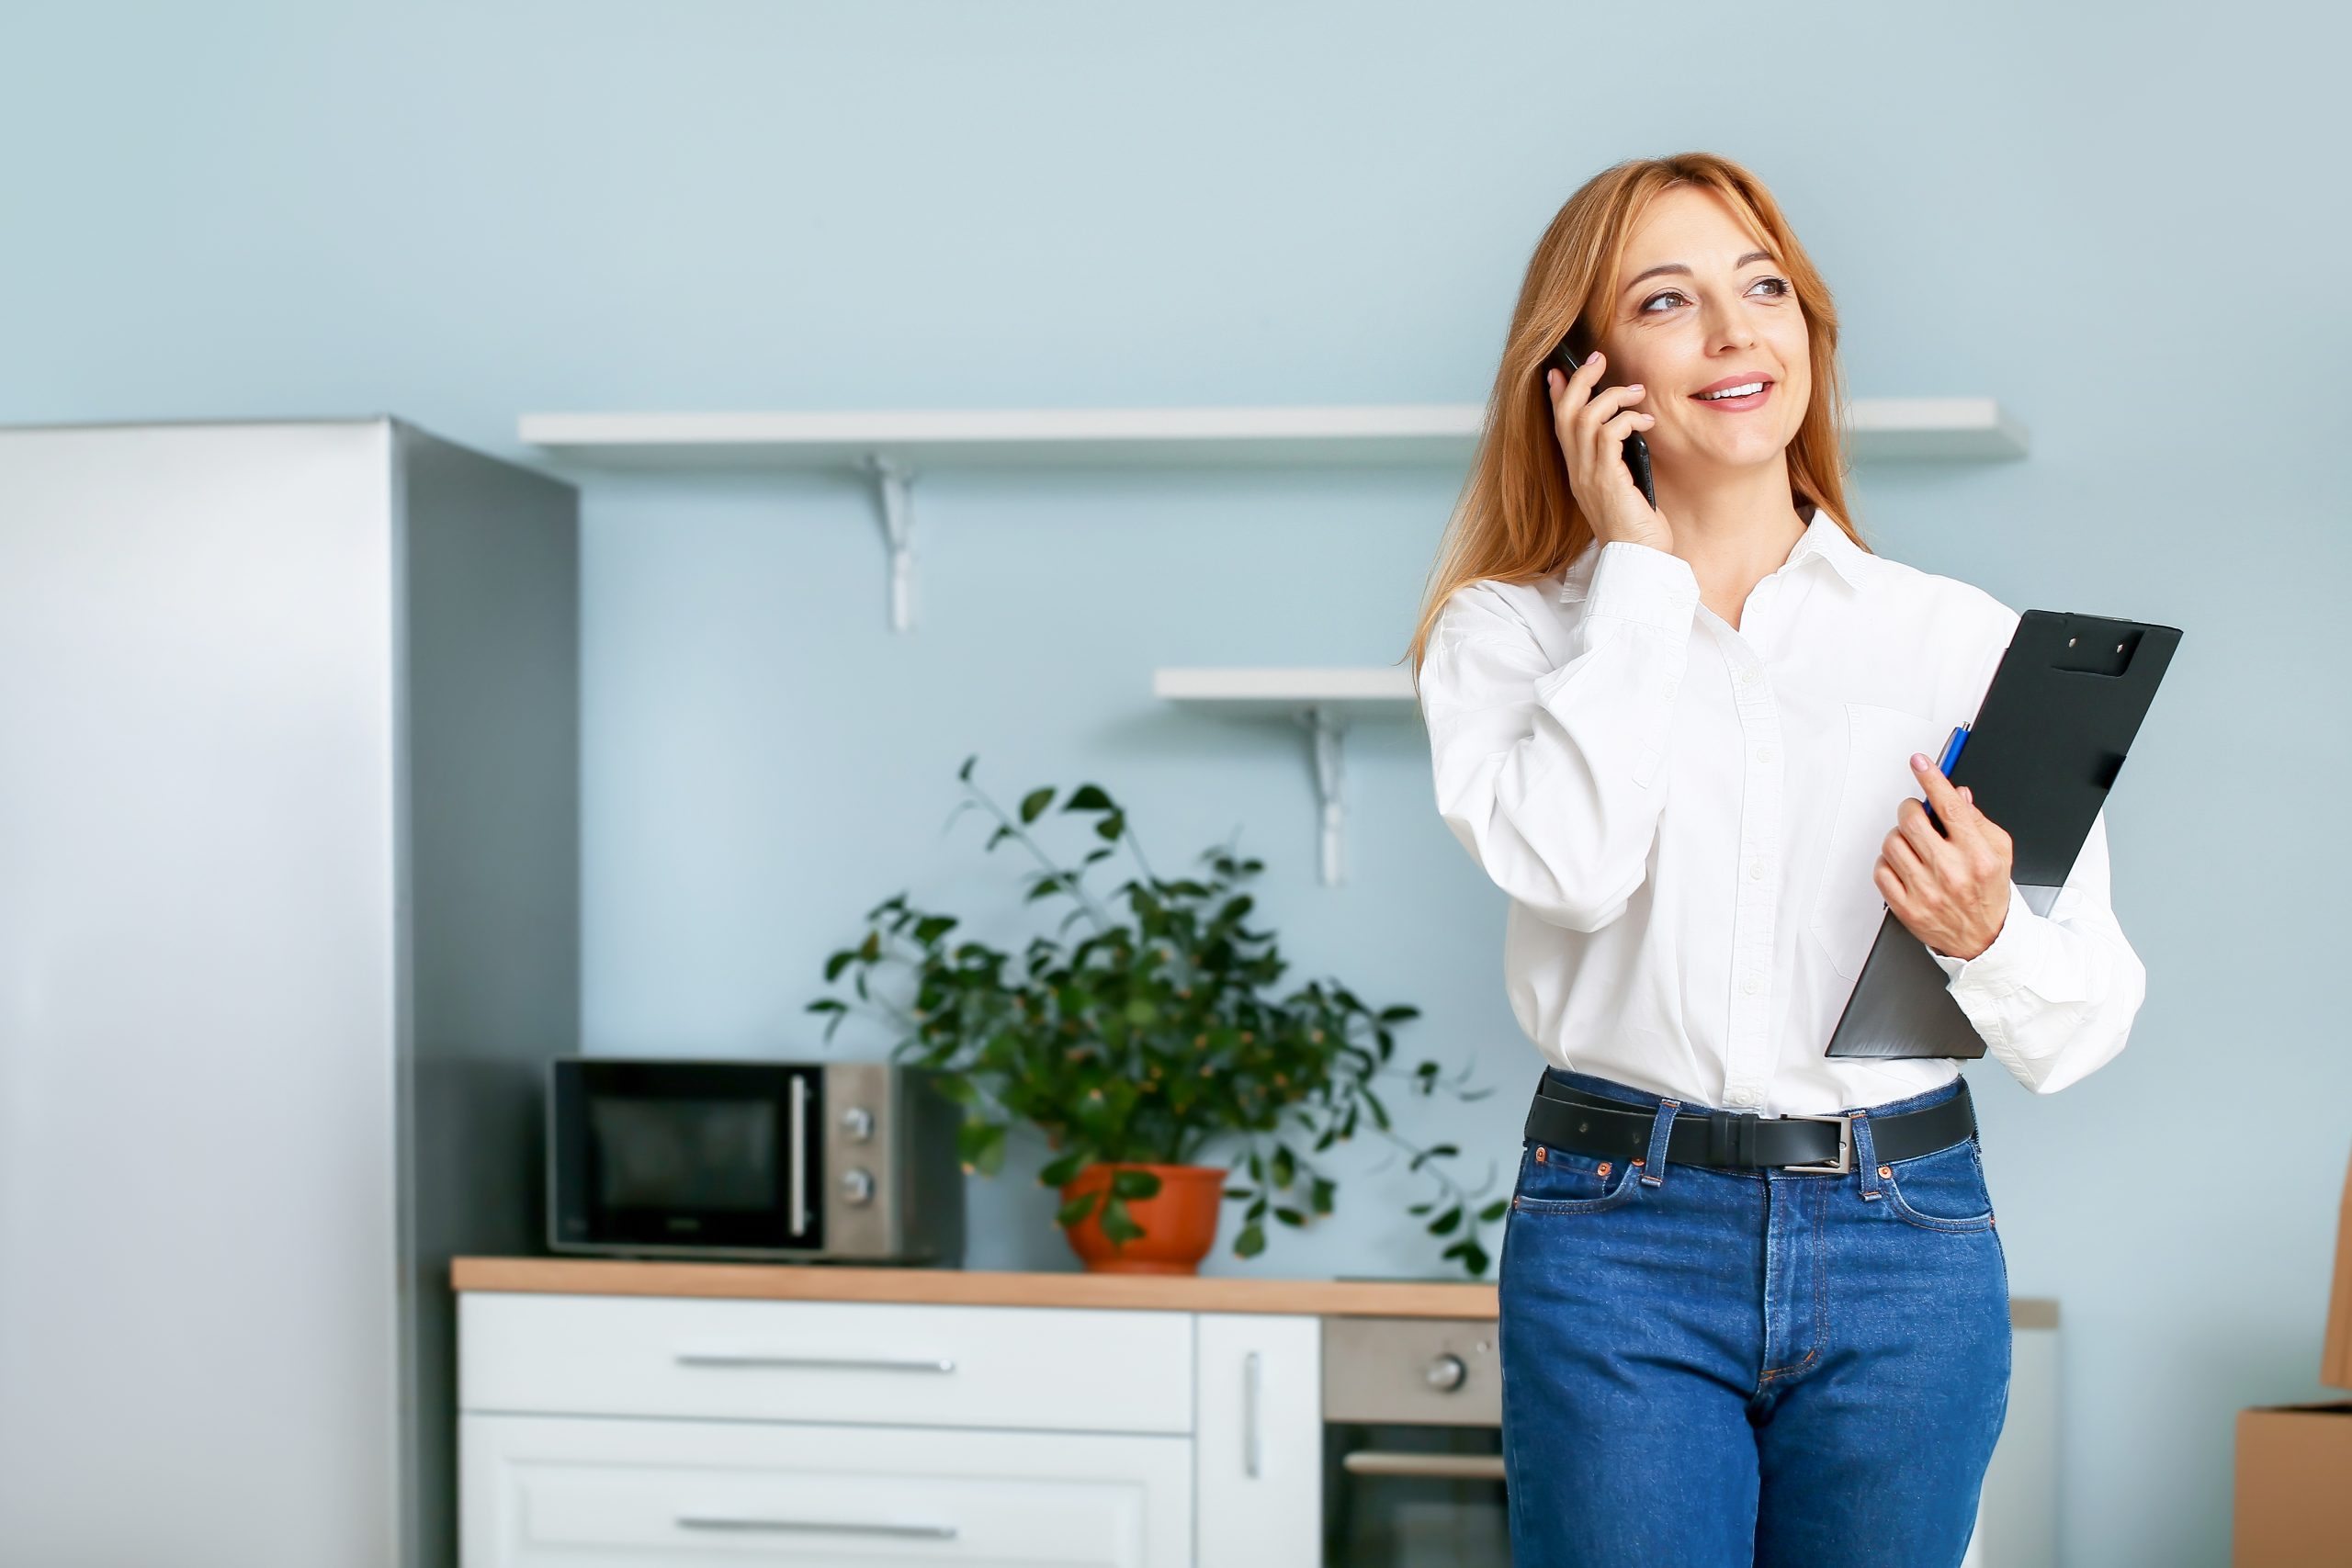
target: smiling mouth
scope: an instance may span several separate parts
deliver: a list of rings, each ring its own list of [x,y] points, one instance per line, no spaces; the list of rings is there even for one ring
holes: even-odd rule
[[[1738,396],[1691,394],[1691,400],[1712,408],[1726,412],[1742,412],[1760,407],[1766,402],[1776,383],[1767,379],[1756,390]]]

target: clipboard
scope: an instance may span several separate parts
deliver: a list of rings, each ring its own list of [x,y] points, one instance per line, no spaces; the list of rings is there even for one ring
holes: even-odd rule
[[[2028,611],[2021,616],[1950,775],[1954,785],[1968,784],[1976,806],[2012,837],[2012,880],[2034,914],[2049,913],[2118,775],[2182,634],[2171,626],[2050,611]],[[1948,977],[1925,945],[1889,911],[1823,1054],[1833,1058],[1982,1057],[1986,1044],[1948,990]]]

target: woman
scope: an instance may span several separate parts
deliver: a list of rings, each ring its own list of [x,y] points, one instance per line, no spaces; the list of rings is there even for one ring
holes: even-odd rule
[[[1481,446],[1411,649],[1442,819],[1510,899],[1504,970],[1512,1010],[1545,1059],[1500,1256],[1503,1433],[1515,1561],[1532,1568],[1927,1567],[1961,1562],[2007,1402],[2010,1351],[2007,1273],[1965,1089],[1952,1059],[1828,1059],[1823,1050],[1886,909],[1928,944],[1994,1059],[2037,1093],[2066,1088],[2118,1054],[2143,993],[2143,970],[2111,915],[2103,815],[2046,918],[2010,886],[2008,838],[1934,766],[1950,728],[1973,716],[2018,617],[1979,589],[1879,558],[1853,532],[1842,487],[1836,316],[1829,294],[1761,183],[1723,158],[1696,153],[1610,168],[1566,202],[1536,248],[1515,311]],[[1622,457],[1635,431],[1652,451],[1654,509]],[[1586,360],[1572,378],[1544,367],[1564,335]]]

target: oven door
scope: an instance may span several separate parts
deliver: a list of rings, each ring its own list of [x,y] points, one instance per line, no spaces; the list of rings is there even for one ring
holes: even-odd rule
[[[819,1065],[565,1057],[549,1064],[550,1247],[559,1251],[646,1255],[768,1257],[821,1250],[825,1243],[822,1206],[812,1201],[822,1168],[823,1067]]]
[[[1500,1434],[1500,1372],[1495,1321],[1330,1317],[1324,1320],[1324,1562],[1339,1568],[1508,1568],[1510,1557]]]

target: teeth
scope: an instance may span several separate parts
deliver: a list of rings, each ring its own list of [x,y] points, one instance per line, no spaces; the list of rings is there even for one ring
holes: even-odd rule
[[[1765,383],[1758,381],[1717,392],[1699,394],[1704,400],[1715,400],[1752,394],[1762,389]]]

